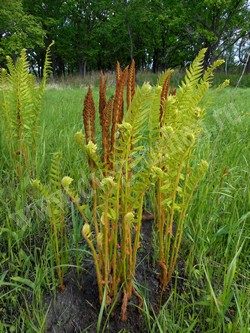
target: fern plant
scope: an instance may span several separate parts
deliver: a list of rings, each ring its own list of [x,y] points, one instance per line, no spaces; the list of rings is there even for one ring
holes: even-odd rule
[[[40,181],[36,179],[32,181],[33,186],[40,192],[47,205],[47,216],[49,220],[50,240],[49,246],[52,246],[52,250],[51,252],[55,255],[51,257],[56,259],[52,262],[52,266],[56,265],[56,269],[58,277],[60,290],[64,292],[64,285],[63,278],[65,270],[62,266],[68,264],[67,247],[68,243],[65,225],[65,216],[63,200],[63,194],[61,184],[61,170],[60,166],[61,154],[59,153],[55,153],[52,158],[50,172],[50,181],[48,186],[43,185]]]
[[[16,169],[19,177],[21,177],[26,169],[31,177],[34,172],[34,165],[36,149],[36,144],[41,106],[42,98],[45,88],[46,80],[50,71],[50,49],[53,43],[49,47],[46,53],[45,62],[43,72],[43,78],[39,86],[36,82],[35,76],[29,73],[29,63],[27,57],[26,51],[22,50],[21,54],[15,64],[10,57],[7,57],[7,70],[2,68],[0,72],[0,122],[4,145],[7,149],[8,159],[9,163]]]
[[[121,286],[123,291],[122,320],[126,319],[127,302],[134,292],[141,302],[141,298],[134,288],[133,279],[135,272],[137,253],[139,246],[143,204],[143,199],[147,189],[150,185],[150,171],[145,165],[142,173],[139,168],[135,169],[137,162],[144,164],[143,160],[135,161],[134,156],[142,151],[143,147],[138,146],[138,140],[140,139],[141,121],[140,115],[143,115],[146,122],[146,109],[139,113],[137,102],[141,103],[144,99],[144,93],[148,89],[138,90],[136,98],[135,87],[135,67],[133,61],[131,66],[123,71],[117,62],[117,82],[115,94],[108,102],[106,98],[106,90],[107,80],[104,80],[102,72],[100,78],[100,89],[99,108],[102,131],[102,148],[101,155],[98,154],[94,136],[95,107],[90,87],[84,102],[83,116],[85,135],[79,131],[76,135],[76,142],[87,156],[91,173],[91,185],[93,189],[93,222],[88,220],[84,213],[85,205],[80,205],[79,198],[71,188],[72,179],[66,176],[62,181],[63,187],[80,212],[85,222],[82,230],[82,234],[92,251],[96,269],[100,302],[104,301],[106,305],[110,304],[116,297]],[[127,86],[127,92],[126,96],[128,121],[124,117],[124,90]]]
[[[89,88],[84,102],[83,117],[85,133],[78,132],[75,137],[78,144],[88,159],[91,177],[90,182],[93,189],[93,215],[89,221],[85,214],[85,209],[71,185],[72,179],[68,177],[63,177],[62,186],[80,212],[85,222],[81,233],[92,251],[96,270],[100,301],[107,305],[113,302],[116,298],[119,288],[123,289],[122,320],[126,319],[127,303],[133,292],[138,296],[140,308],[141,296],[135,291],[133,280],[136,273],[136,259],[141,237],[141,222],[145,195],[151,190],[154,194],[155,229],[159,240],[158,259],[160,270],[160,280],[164,288],[170,281],[177,259],[182,237],[184,220],[194,191],[208,167],[208,163],[204,161],[195,164],[195,145],[201,132],[201,122],[205,112],[204,97],[211,84],[213,72],[222,61],[215,62],[202,76],[205,50],[202,50],[191,66],[179,90],[170,87],[170,77],[174,70],[169,70],[160,77],[157,85],[153,87],[146,83],[140,88],[135,88],[135,69],[134,62],[123,71],[117,62],[116,77],[116,88],[114,96],[107,101],[106,96],[107,81],[101,72],[100,81],[99,110],[102,133],[102,150],[95,142],[95,121],[96,111],[91,89]],[[124,89],[127,85],[126,103],[127,108],[125,113]]]
[[[156,224],[155,228],[158,236],[159,247],[158,252],[158,259],[160,270],[160,281],[165,289],[170,280],[175,268],[181,242],[185,217],[194,191],[208,168],[208,163],[202,160],[198,162],[195,153],[195,146],[202,131],[202,120],[205,114],[206,109],[205,96],[210,87],[214,70],[224,62],[220,60],[217,61],[203,73],[203,62],[206,49],[202,49],[186,73],[185,78],[177,92],[174,95],[169,88],[171,71],[163,76],[162,85],[161,102],[159,116],[159,125],[156,130],[157,134],[154,137],[153,149],[151,149],[150,158],[153,164],[153,178],[156,183],[155,190],[155,220]],[[222,86],[225,86],[230,82],[226,81]]]

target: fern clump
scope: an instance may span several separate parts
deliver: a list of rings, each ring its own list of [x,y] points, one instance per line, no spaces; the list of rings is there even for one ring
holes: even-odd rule
[[[146,195],[150,192],[153,200],[155,223],[154,229],[158,239],[157,252],[161,283],[164,289],[170,281],[177,259],[182,237],[184,221],[193,193],[208,167],[208,163],[202,160],[197,162],[195,151],[196,144],[202,131],[202,120],[206,112],[205,95],[211,85],[213,72],[222,62],[217,61],[203,73],[203,61],[206,50],[204,48],[187,71],[185,79],[177,90],[169,84],[173,70],[169,70],[160,77],[157,85],[153,87],[146,83],[140,88],[135,86],[135,69],[134,62],[123,71],[117,62],[116,77],[116,90],[113,98],[107,101],[106,96],[107,81],[101,72],[100,81],[99,110],[102,133],[102,147],[97,147],[95,140],[95,122],[96,110],[91,89],[89,89],[84,102],[83,117],[85,133],[79,132],[75,135],[76,141],[88,160],[90,169],[90,183],[93,189],[93,201],[92,218],[87,218],[84,212],[85,206],[81,205],[75,191],[71,187],[72,178],[67,177],[62,180],[62,186],[80,212],[85,222],[81,233],[92,251],[96,269],[100,301],[107,305],[115,300],[120,286],[123,290],[122,319],[126,319],[127,303],[133,292],[137,295],[141,307],[141,297],[134,288],[133,280],[136,275],[136,261],[141,235],[141,224]],[[126,97],[126,105],[123,97],[125,86],[127,90]]]
[[[3,146],[7,149],[2,152],[8,155],[9,166],[17,170],[18,175],[21,179],[25,169],[31,177],[34,173],[34,163],[36,159],[36,145],[42,102],[42,98],[45,88],[46,80],[50,71],[50,50],[52,43],[47,50],[43,72],[43,78],[39,86],[37,83],[34,75],[30,74],[29,69],[29,65],[26,50],[22,50],[21,54],[15,63],[10,57],[7,57],[7,69],[2,68],[0,71],[0,123],[3,142]]]
[[[171,70],[163,80],[159,79],[159,84],[162,88],[159,122],[150,152],[150,158],[153,165],[153,178],[156,183],[155,188],[155,228],[159,243],[159,248],[157,252],[160,271],[160,280],[164,288],[166,287],[169,282],[174,271],[182,238],[184,221],[190,204],[191,199],[195,190],[208,168],[208,163],[204,160],[199,161],[195,153],[195,148],[200,135],[202,132],[202,121],[206,112],[206,104],[205,97],[207,92],[211,85],[214,70],[224,62],[219,60],[212,65],[203,73],[203,63],[206,49],[202,49],[186,73],[185,77],[176,93],[172,94],[168,87]],[[228,82],[225,82],[223,86],[227,86]]]

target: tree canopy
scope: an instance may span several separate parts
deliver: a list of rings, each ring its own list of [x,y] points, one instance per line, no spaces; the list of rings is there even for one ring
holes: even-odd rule
[[[218,57],[227,56],[232,62],[236,59],[241,63],[246,61],[246,55],[249,50],[248,35],[249,37],[250,6],[247,0],[137,0],[31,0],[0,0],[0,62],[2,66],[6,55],[16,56],[23,47],[27,49],[34,68],[40,76],[45,57],[45,50],[52,40],[56,42],[53,50],[52,59],[54,73],[59,75],[78,72],[85,75],[87,70],[112,69],[117,59],[123,64],[128,64],[133,57],[139,69],[152,69],[156,71],[169,67],[184,66],[191,61],[201,48],[208,47],[205,61],[207,66]],[[236,44],[239,56],[234,56]]]

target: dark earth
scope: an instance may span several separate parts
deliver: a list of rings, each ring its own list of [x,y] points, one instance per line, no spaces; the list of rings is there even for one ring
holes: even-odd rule
[[[46,333],[93,333],[97,332],[97,324],[100,311],[100,305],[98,297],[98,291],[94,266],[90,259],[80,279],[77,276],[76,272],[72,271],[65,277],[65,291],[62,293],[58,292],[55,301],[54,298],[49,300],[49,310],[46,325]],[[150,244],[152,231],[152,220],[147,219],[142,222],[142,237],[141,246],[138,252],[138,264],[136,272],[136,280],[139,291],[147,301],[147,303],[150,307],[150,312],[158,313],[161,306],[167,299],[171,285],[164,293],[157,278],[157,270],[153,268],[152,259],[153,250]],[[125,322],[121,321],[121,296],[114,309],[103,314],[101,328],[100,332],[107,332],[116,333],[120,332],[141,333],[149,332],[145,320],[145,316],[138,310],[138,297],[132,296],[128,303],[127,318]],[[110,311],[111,315],[107,315]]]

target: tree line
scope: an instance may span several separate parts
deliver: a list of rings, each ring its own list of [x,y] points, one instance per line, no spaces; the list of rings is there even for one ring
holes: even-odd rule
[[[0,0],[0,65],[4,66],[6,55],[17,56],[22,48],[26,48],[34,71],[40,76],[44,64],[46,49],[53,39],[55,43],[52,54],[52,65],[54,74],[59,75],[78,73],[85,75],[88,71],[113,68],[118,59],[122,65],[128,64],[134,58],[138,69],[151,69],[155,72],[169,67],[184,66],[192,60],[201,48],[207,47],[205,66],[207,66],[218,57],[226,58],[228,64],[240,63],[244,64],[249,47],[249,30],[250,12],[248,0],[121,0]]]

